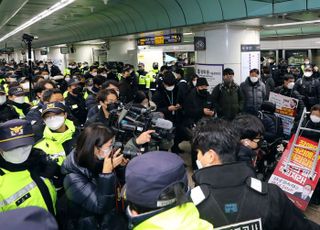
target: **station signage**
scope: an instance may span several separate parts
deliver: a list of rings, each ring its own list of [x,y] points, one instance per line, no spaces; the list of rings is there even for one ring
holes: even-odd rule
[[[181,43],[182,41],[182,35],[180,34],[172,34],[168,35],[159,36],[151,37],[146,37],[137,39],[137,42],[138,46],[151,45],[157,45],[174,44]]]

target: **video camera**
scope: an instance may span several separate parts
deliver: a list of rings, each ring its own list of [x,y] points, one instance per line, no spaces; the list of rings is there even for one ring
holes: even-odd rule
[[[168,120],[162,119],[161,113],[153,112],[149,109],[144,108],[132,105],[130,103],[125,106],[119,104],[115,104],[111,107],[109,111],[110,115],[109,118],[110,122],[110,126],[116,133],[116,141],[120,142],[125,143],[131,138],[139,135],[144,132],[148,130],[154,130],[156,131],[150,135],[154,141],[160,141],[163,139],[167,139],[169,140],[174,138],[173,131],[174,133],[174,128],[172,122]]]

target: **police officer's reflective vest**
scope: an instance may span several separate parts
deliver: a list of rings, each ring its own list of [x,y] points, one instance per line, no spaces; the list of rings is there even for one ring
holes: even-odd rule
[[[43,208],[50,211],[48,208],[40,189],[37,184],[32,178],[28,170],[13,172],[0,168],[1,172],[0,181],[0,188],[1,186],[0,195],[0,212],[2,212],[30,206],[35,206]],[[56,192],[55,188],[49,179],[39,177],[39,180],[42,180],[49,191],[51,198],[52,205],[55,213],[56,196]]]
[[[65,68],[64,71],[64,76],[69,75],[71,74],[71,70],[69,68]]]
[[[39,142],[35,144],[34,148],[40,149],[46,153],[47,154],[48,154],[51,159],[57,162],[57,164],[61,166],[63,162],[66,158],[66,154],[64,149],[63,147],[63,143],[69,140],[71,140],[75,131],[75,127],[72,121],[66,119],[65,124],[68,128],[65,132],[61,133],[53,132],[46,126],[44,130],[43,137]]]
[[[155,69],[151,70],[147,75],[148,83],[149,84],[145,87],[152,90],[156,90],[156,77],[159,71],[158,70],[154,70]]]
[[[25,113],[24,115],[23,110],[14,105],[12,105],[15,110],[18,114],[20,119],[24,119],[25,117]]]

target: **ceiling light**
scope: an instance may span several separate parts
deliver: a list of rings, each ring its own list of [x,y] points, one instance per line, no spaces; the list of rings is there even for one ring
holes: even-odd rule
[[[313,20],[311,21],[296,22],[284,23],[274,24],[268,25],[263,26],[265,27],[282,27],[289,26],[300,25],[309,24],[320,23],[320,20]]]
[[[29,20],[12,31],[0,38],[0,42],[1,42],[12,36],[17,33],[25,29],[44,18],[61,9],[75,1],[76,0],[61,0],[55,4],[46,10],[45,10],[39,14]]]
[[[183,35],[193,35],[193,33],[191,32],[187,32],[189,33],[183,33]]]

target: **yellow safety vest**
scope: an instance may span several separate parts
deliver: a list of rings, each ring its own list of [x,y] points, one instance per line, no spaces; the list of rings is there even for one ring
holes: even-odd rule
[[[14,105],[12,105],[15,110],[18,114],[20,119],[24,119],[25,118],[25,114],[24,114],[22,109],[20,109]]]
[[[71,72],[69,68],[65,68],[64,71],[64,76],[72,74],[71,73]]]
[[[44,138],[34,145],[34,147],[43,151],[53,160],[57,162],[57,164],[61,166],[63,162],[66,158],[66,154],[63,147],[63,143],[69,140],[71,140],[75,131],[75,127],[72,121],[66,119],[65,123],[68,128],[64,133],[57,133],[53,132],[46,126],[44,130],[43,137]]]
[[[35,181],[31,177],[30,173],[28,170],[13,172],[0,168],[5,174],[0,177],[0,212],[1,212],[32,206],[36,206],[48,210],[47,206],[43,197]],[[57,197],[56,193],[55,188],[49,179],[42,178],[50,193],[53,204],[54,212]]]

